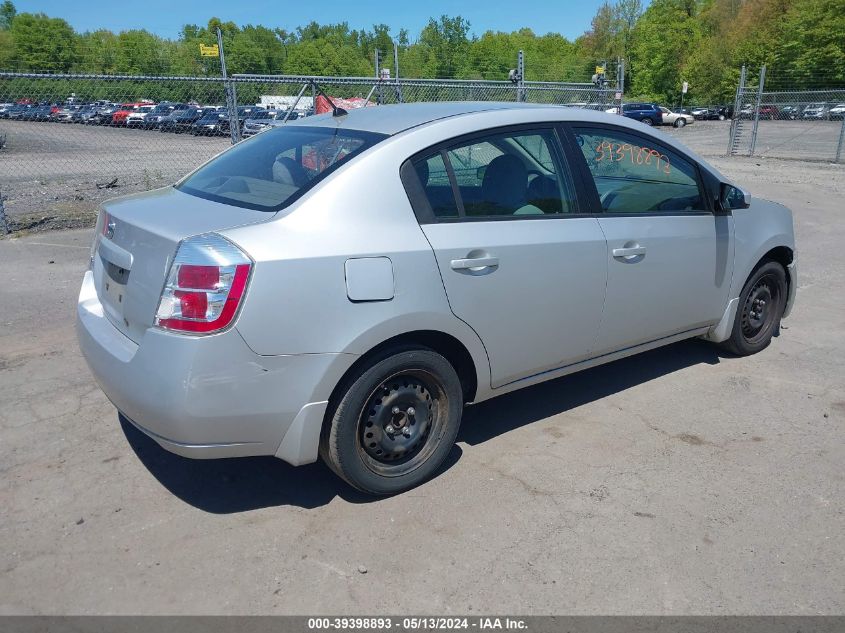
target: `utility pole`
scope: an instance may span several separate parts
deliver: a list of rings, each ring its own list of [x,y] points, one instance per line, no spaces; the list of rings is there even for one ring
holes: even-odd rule
[[[235,144],[241,140],[240,125],[237,109],[237,100],[234,83],[229,82],[226,68],[222,34],[221,30],[218,26],[217,31],[218,50],[221,66],[221,70],[225,88],[227,109],[229,114],[229,119],[231,143]]]

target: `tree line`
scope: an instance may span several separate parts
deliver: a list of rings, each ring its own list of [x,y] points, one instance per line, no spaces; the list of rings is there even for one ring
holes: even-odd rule
[[[474,36],[470,22],[461,16],[432,18],[414,38],[406,29],[394,30],[382,23],[367,29],[351,29],[347,23],[325,24],[312,23],[292,29],[259,25],[240,25],[211,18],[205,25],[185,24],[176,39],[163,38],[140,28],[115,33],[105,29],[77,33],[66,20],[41,13],[18,13],[10,0],[0,3],[0,70],[24,72],[215,76],[221,72],[217,58],[200,56],[199,44],[214,45],[217,27],[222,30],[228,71],[234,73],[340,76],[373,76],[375,49],[382,51],[383,65],[392,69],[394,41],[398,48],[400,72],[403,77],[426,78],[506,79],[520,49],[525,52],[527,80],[558,81],[589,81],[596,65],[607,62],[613,83],[618,60],[625,59],[626,97],[678,103],[682,82],[689,82],[688,102],[713,103],[731,100],[743,63],[754,72],[764,63],[769,66],[769,87],[787,90],[845,86],[845,0],[652,0],[644,9],[642,0],[608,0],[599,7],[588,30],[574,41],[553,32],[541,36],[526,28],[509,33],[489,31]]]

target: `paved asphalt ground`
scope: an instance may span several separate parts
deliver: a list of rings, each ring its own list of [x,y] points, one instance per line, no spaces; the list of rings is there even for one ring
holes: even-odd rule
[[[76,346],[73,327],[76,294],[87,260],[91,231],[48,232],[0,242],[0,613],[99,614],[281,613],[386,614],[500,613],[729,614],[841,614],[845,611],[843,522],[845,394],[845,169],[823,165],[725,160],[718,165],[759,193],[795,209],[800,279],[797,308],[772,346],[754,358],[730,358],[704,342],[685,342],[496,399],[467,410],[462,431],[446,468],[428,484],[395,498],[372,500],[353,492],[320,464],[294,468],[271,458],[197,462],[170,455],[124,424],[93,382]]]

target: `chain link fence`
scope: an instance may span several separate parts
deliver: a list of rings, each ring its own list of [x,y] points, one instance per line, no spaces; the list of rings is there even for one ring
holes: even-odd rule
[[[804,91],[766,91],[766,67],[762,66],[758,77],[749,77],[746,68],[742,69],[740,80],[736,95],[735,112],[728,144],[728,154],[736,156],[752,156],[823,161],[839,163],[845,161],[845,90],[839,89]]]
[[[332,98],[355,99],[369,106],[416,101],[518,101],[587,107],[604,110],[620,103],[615,87],[599,88],[592,84],[513,81],[393,79],[238,75],[227,79],[219,78],[0,73],[0,194],[0,222],[3,207],[12,228],[23,228],[51,221],[54,216],[61,215],[65,224],[88,223],[99,201],[118,195],[168,185],[238,140],[264,129],[272,118],[276,124],[312,115],[319,89]],[[235,97],[227,101],[227,90]]]

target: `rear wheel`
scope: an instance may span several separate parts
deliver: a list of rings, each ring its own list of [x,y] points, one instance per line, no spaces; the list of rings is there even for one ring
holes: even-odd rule
[[[753,272],[746,283],[740,296],[738,308],[730,338],[721,345],[736,355],[744,356],[756,353],[766,348],[779,327],[785,304],[787,293],[786,273],[782,265],[773,261],[766,261]]]
[[[719,114],[718,119],[720,121],[724,121],[726,118],[724,114]]]
[[[462,415],[463,401],[460,380],[452,365],[441,355],[427,348],[394,348],[381,354],[346,383],[331,409],[321,437],[320,452],[323,459],[333,471],[355,488],[374,495],[394,494],[418,485],[432,476],[445,460],[454,444]]]
[[[653,126],[654,124],[652,120],[648,118],[644,118],[642,121],[645,125],[649,126]]]

